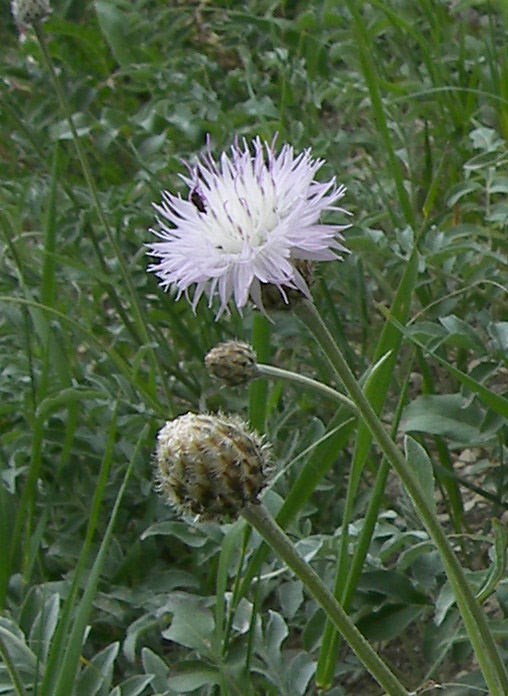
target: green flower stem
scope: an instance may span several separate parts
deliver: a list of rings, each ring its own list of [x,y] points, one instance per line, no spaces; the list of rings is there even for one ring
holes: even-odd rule
[[[311,332],[323,351],[357,407],[358,411],[390,463],[396,471],[411,497],[420,517],[439,551],[447,576],[452,588],[469,637],[488,687],[490,696],[506,696],[508,692],[508,675],[501,659],[483,611],[473,595],[458,559],[432,509],[428,504],[424,493],[411,467],[400,450],[393,441],[358,385],[353,374],[313,303],[309,300],[304,300],[296,306],[295,311]]]
[[[265,425],[267,409],[268,393],[268,385],[262,381],[254,381],[250,384],[249,391],[249,422],[254,429],[261,433],[265,432]],[[256,354],[262,361],[269,360],[270,344],[271,325],[267,318],[260,313],[256,313],[253,318],[252,335],[251,343]]]
[[[381,506],[390,466],[385,455],[378,468],[374,485],[370,492],[369,501],[359,537],[355,542],[354,552],[351,559],[347,558],[348,554],[344,556],[341,547],[337,559],[336,580],[333,594],[341,603],[345,611],[349,612],[366,559]],[[334,676],[336,663],[340,647],[339,635],[328,620],[323,635],[315,678],[316,684],[325,686],[330,683]],[[396,435],[405,403],[409,384],[410,368],[413,362],[413,357],[407,369],[407,374],[401,389],[396,410],[391,426],[391,433],[392,439]],[[347,552],[350,542],[349,525],[345,525],[346,516],[344,512],[341,541]],[[356,495],[357,485],[353,493],[348,485],[348,494]],[[343,556],[347,559],[346,565],[340,568]],[[348,509],[347,500],[344,509]]]
[[[259,533],[277,554],[299,578],[309,592],[324,610],[337,629],[362,662],[366,668],[384,689],[389,696],[410,696],[407,690],[376,653],[326,586],[311,566],[302,559],[289,539],[262,504],[249,504],[243,509],[241,514]]]
[[[124,283],[130,293],[133,311],[137,321],[139,331],[145,344],[149,346],[154,362],[157,367],[167,402],[171,402],[168,389],[166,376],[151,344],[146,321],[139,303],[138,297],[125,261],[108,222],[100,201],[96,185],[86,156],[81,144],[66,97],[55,70],[46,42],[45,36],[40,22],[35,22],[33,26],[54,88],[62,111],[68,123],[81,168],[93,202],[97,215],[117,258]]]
[[[270,377],[286,380],[313,390],[332,400],[337,401],[356,413],[358,412],[355,403],[341,393],[330,387],[313,379],[297,373],[269,365],[257,363],[260,375]]]

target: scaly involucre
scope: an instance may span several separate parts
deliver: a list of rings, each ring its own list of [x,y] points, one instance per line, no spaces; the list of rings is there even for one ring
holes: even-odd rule
[[[258,496],[266,482],[269,447],[260,436],[250,430],[242,420],[235,416],[187,413],[165,424],[158,434],[156,455],[158,483],[167,500],[179,513],[198,514],[203,519],[214,519],[235,518],[246,505],[258,503]]]
[[[150,230],[161,240],[148,245],[151,255],[159,259],[148,268],[159,277],[162,288],[176,290],[177,299],[195,285],[191,301],[194,311],[203,292],[211,305],[215,297],[219,298],[218,316],[222,315],[231,299],[240,311],[250,299],[262,310],[261,284],[271,284],[277,287],[285,300],[284,288],[295,289],[309,297],[308,285],[294,264],[299,260],[317,261],[336,260],[346,250],[341,232],[350,225],[320,224],[319,219],[324,211],[348,212],[335,205],[345,194],[345,186],[337,186],[334,178],[322,184],[313,178],[325,161],[312,158],[309,149],[295,156],[293,148],[286,143],[277,156],[274,146],[255,138],[250,148],[247,142],[237,143],[216,162],[208,151],[190,170],[190,177],[181,177],[189,187],[189,200],[164,190],[161,204],[154,204],[157,215],[158,228]]]
[[[11,8],[14,19],[19,29],[23,31],[28,26],[36,22],[45,20],[50,14],[51,10],[49,0],[11,0]]]

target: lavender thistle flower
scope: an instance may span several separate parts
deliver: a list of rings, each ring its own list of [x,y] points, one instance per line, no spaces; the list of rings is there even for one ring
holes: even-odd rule
[[[346,252],[341,232],[350,225],[319,224],[319,218],[324,211],[348,212],[334,205],[345,195],[345,186],[337,186],[334,178],[322,184],[313,178],[325,160],[313,159],[309,149],[296,156],[292,147],[285,144],[277,155],[274,142],[270,145],[257,137],[250,148],[247,142],[237,143],[216,162],[209,151],[190,170],[190,177],[181,177],[189,187],[189,200],[164,190],[161,205],[153,204],[157,214],[158,229],[150,230],[161,240],[148,245],[151,255],[159,259],[147,269],[155,272],[164,290],[176,290],[176,300],[184,293],[195,309],[203,293],[208,297],[210,307],[217,295],[220,301],[217,318],[225,311],[231,299],[240,311],[250,299],[263,311],[261,288],[265,283],[277,287],[286,303],[287,298],[284,288],[300,291],[305,297],[310,297],[308,285],[296,266],[298,261],[320,261],[340,259],[340,254]],[[191,300],[188,291],[193,285],[195,289]]]

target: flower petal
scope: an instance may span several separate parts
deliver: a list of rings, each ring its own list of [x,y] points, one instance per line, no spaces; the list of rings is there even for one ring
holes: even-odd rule
[[[188,166],[189,176],[180,177],[190,187],[188,200],[163,190],[161,204],[153,204],[157,215],[157,228],[150,230],[159,240],[148,245],[149,255],[158,258],[147,268],[159,277],[161,286],[167,290],[175,289],[178,297],[196,285],[191,302],[194,311],[203,293],[207,295],[210,306],[218,296],[219,302],[218,317],[227,310],[228,303],[233,300],[239,311],[251,298],[262,312],[261,284],[274,284],[285,298],[284,288],[297,289],[305,296],[310,296],[307,284],[295,266],[295,260],[323,261],[341,259],[340,253],[348,253],[341,234],[349,225],[324,224],[319,221],[324,210],[348,214],[335,204],[345,195],[346,187],[337,185],[334,177],[327,182],[317,182],[314,177],[325,161],[312,158],[310,148],[295,156],[293,148],[286,143],[276,155],[275,143],[269,144],[256,137],[251,144],[236,141],[229,153],[223,152],[216,163],[209,150],[193,167]]]

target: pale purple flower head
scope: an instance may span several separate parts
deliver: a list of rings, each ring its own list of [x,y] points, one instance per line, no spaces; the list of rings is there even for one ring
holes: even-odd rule
[[[340,254],[346,251],[341,232],[350,225],[323,224],[318,221],[324,211],[348,212],[335,205],[345,194],[345,186],[337,186],[335,178],[322,184],[313,178],[325,161],[313,159],[309,149],[296,156],[292,147],[285,144],[277,155],[274,144],[263,143],[258,136],[252,143],[252,148],[244,141],[233,146],[230,154],[223,152],[218,163],[209,154],[202,156],[190,170],[190,177],[182,177],[190,191],[188,200],[164,190],[161,205],[154,204],[159,228],[150,230],[161,240],[148,245],[151,254],[159,260],[148,267],[160,278],[163,289],[175,289],[178,298],[195,285],[191,303],[194,310],[203,292],[211,305],[217,295],[220,303],[217,316],[221,315],[232,299],[240,311],[250,299],[262,310],[261,284],[274,284],[286,299],[284,287],[301,291],[306,297],[310,296],[307,284],[295,266],[297,260],[323,261],[341,258]]]

